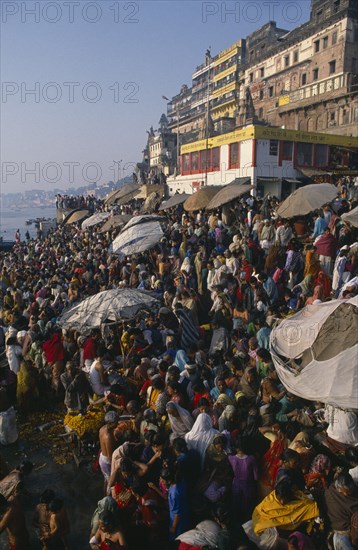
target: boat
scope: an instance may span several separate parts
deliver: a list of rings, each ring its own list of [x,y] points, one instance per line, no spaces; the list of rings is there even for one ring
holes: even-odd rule
[[[6,252],[11,251],[14,245],[15,245],[15,241],[4,241],[2,237],[0,237],[0,251],[2,252]]]

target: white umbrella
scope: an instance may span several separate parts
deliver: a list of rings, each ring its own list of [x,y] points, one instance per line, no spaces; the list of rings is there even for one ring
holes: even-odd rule
[[[290,195],[277,209],[277,215],[282,218],[292,218],[292,217],[305,215],[322,207],[324,204],[329,203],[337,196],[338,192],[337,188],[334,185],[326,183],[314,184],[299,188]]]
[[[142,310],[151,310],[159,305],[159,301],[144,290],[124,288],[104,291],[92,296],[73,306],[62,314],[58,321],[59,325],[66,329],[75,329],[79,330],[87,328],[99,328],[104,321],[116,322],[116,321],[132,319]]]
[[[81,228],[84,229],[94,226],[106,220],[112,214],[109,212],[99,212],[94,214],[83,222],[82,223]]]
[[[140,215],[132,217],[126,224],[123,228],[122,232],[129,228],[134,226],[137,225],[155,221],[165,221],[165,218],[161,216],[153,214],[148,214],[144,215]]]
[[[355,207],[355,208],[350,211],[346,213],[342,214],[341,219],[345,222],[347,222],[354,227],[358,228],[358,206]]]
[[[318,401],[346,409],[358,409],[358,371],[357,367],[358,347],[358,296],[347,300],[337,300],[307,306],[296,314],[284,320],[272,330],[270,337],[270,351],[280,379],[286,388],[294,394],[312,401]]]
[[[139,253],[148,250],[156,245],[160,241],[163,236],[163,231],[159,222],[155,220],[154,222],[142,223],[123,230],[112,243],[112,249],[113,253],[117,254],[130,255]]]

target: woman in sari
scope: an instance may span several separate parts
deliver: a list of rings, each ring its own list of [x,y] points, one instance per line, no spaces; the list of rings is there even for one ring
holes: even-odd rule
[[[321,269],[321,265],[317,255],[316,254],[315,249],[312,245],[312,248],[308,249],[306,253],[305,262],[304,273],[304,277],[310,275],[314,278],[316,278]]]
[[[215,436],[220,434],[217,430],[212,427],[212,421],[209,415],[205,413],[200,413],[195,422],[192,428],[185,436],[185,440],[189,449],[193,449],[198,451],[201,457],[202,463],[204,463],[205,455],[206,451],[208,447],[212,442]]]
[[[20,369],[17,375],[17,387],[16,394],[18,406],[21,412],[26,412],[34,408],[39,395],[37,380],[37,370],[32,365],[31,361],[27,361],[23,360],[20,365]]]
[[[170,438],[174,439],[178,437],[183,437],[193,428],[194,421],[190,413],[185,409],[173,401],[169,401],[166,406],[166,409],[168,416],[172,433]]]
[[[278,471],[281,465],[280,457],[282,453],[288,446],[289,442],[285,435],[281,429],[279,424],[275,424],[271,427],[265,427],[258,429],[262,434],[271,441],[270,447],[264,455],[263,459],[261,483],[265,486],[265,489],[269,488],[271,490],[274,486]]]
[[[330,277],[322,270],[321,270],[318,275],[314,282],[314,287],[318,286],[316,285],[321,285],[323,288],[323,295],[324,299],[329,298],[331,293],[332,287],[332,282]]]
[[[307,298],[305,305],[311,305],[320,303],[325,300],[324,299],[323,292],[323,287],[320,285],[315,285],[313,294],[311,297]]]

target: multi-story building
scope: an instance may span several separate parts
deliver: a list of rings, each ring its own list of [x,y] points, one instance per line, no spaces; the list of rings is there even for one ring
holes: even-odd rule
[[[290,32],[278,31],[276,40],[272,39],[275,30],[275,23],[270,23],[247,37],[247,63],[245,69],[245,94],[240,98],[243,106],[245,102],[248,90],[251,96],[255,118],[269,125],[305,131],[326,131],[343,135],[358,136],[358,2],[354,0],[311,0],[311,14],[308,22]]]
[[[225,118],[224,127],[233,129],[235,125],[235,118],[239,97],[239,84],[243,77],[241,69],[245,55],[245,40],[240,40],[213,57],[207,52],[205,62],[196,68],[192,76],[192,84],[190,88],[184,85],[181,90],[168,104],[167,114],[169,119],[168,129],[180,134],[180,142],[185,143],[200,136],[203,136],[206,130],[206,117],[208,110],[216,132],[220,132],[220,121]]]
[[[177,135],[168,129],[168,122],[166,117],[163,113],[159,122],[159,129],[155,131],[152,127],[148,133],[148,139],[147,146],[149,169],[156,173],[163,172],[166,176],[172,173],[177,163],[176,158],[176,143]]]

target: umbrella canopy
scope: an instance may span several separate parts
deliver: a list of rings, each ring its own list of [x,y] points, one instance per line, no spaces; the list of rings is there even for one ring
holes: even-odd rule
[[[132,217],[127,223],[123,229],[123,231],[127,229],[136,225],[157,221],[159,222],[164,221],[164,218],[161,216],[153,214],[149,214],[145,215],[141,215]]]
[[[110,218],[104,223],[99,232],[102,233],[115,229],[124,225],[131,219],[131,215],[116,215]]]
[[[115,203],[120,204],[124,203],[128,201],[135,196],[140,193],[140,186],[136,183],[132,183],[124,186],[114,192],[109,194],[105,200],[105,204],[109,204],[110,205]]]
[[[90,212],[87,210],[78,210],[74,212],[73,212],[65,219],[63,223],[67,225],[78,222],[84,219],[89,216],[90,216]]]
[[[169,209],[174,207],[185,202],[190,196],[189,194],[183,193],[180,194],[178,193],[169,198],[167,201],[163,201],[159,209],[160,211]]]
[[[99,212],[94,214],[88,218],[84,221],[83,221],[81,226],[83,230],[84,229],[94,226],[106,220],[112,214],[109,212]]]
[[[299,188],[295,191],[281,204],[277,210],[277,215],[282,218],[290,218],[301,215],[305,215],[323,206],[324,204],[329,203],[336,197],[338,192],[336,187],[334,185],[326,183],[314,184]]]
[[[154,222],[142,223],[123,230],[112,243],[112,249],[113,253],[127,255],[137,254],[144,251],[148,250],[156,245],[160,241],[163,236],[163,231],[159,222],[155,220]]]
[[[213,198],[222,188],[221,186],[205,186],[200,189],[196,192],[191,195],[184,203],[184,209],[189,212],[199,210],[207,207],[209,203]]]
[[[156,192],[152,192],[145,200],[142,210],[144,212],[150,212],[148,213],[154,212],[161,201],[160,195]]]
[[[307,306],[296,314],[284,320],[272,330],[270,337],[270,351],[280,379],[286,388],[291,392],[305,399],[326,403],[343,408],[358,408],[357,390],[358,386],[358,371],[356,361],[358,354],[358,296],[347,300],[337,300]]]
[[[345,213],[341,216],[341,218],[343,221],[348,223],[354,227],[358,228],[358,206],[357,206],[349,212]]]
[[[210,210],[215,209],[226,204],[251,191],[252,187],[250,184],[250,178],[238,178],[232,182],[221,189],[211,200],[207,206],[205,210]]]
[[[132,319],[142,310],[151,310],[159,305],[159,301],[147,292],[138,289],[125,288],[104,291],[92,296],[73,306],[63,313],[58,321],[59,325],[66,329],[75,329],[79,330],[87,328],[99,328],[104,321],[110,321],[115,322],[124,319]]]

